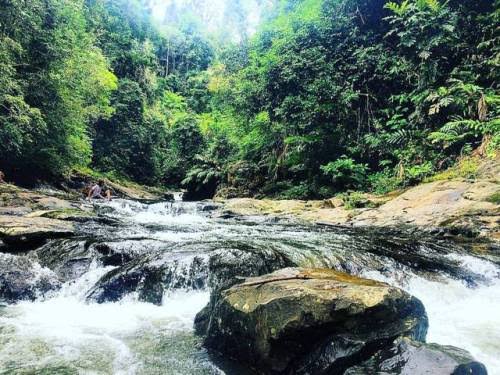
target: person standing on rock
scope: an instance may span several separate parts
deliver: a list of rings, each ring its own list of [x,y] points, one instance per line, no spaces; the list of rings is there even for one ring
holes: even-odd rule
[[[0,173],[0,184],[6,183],[4,179],[5,179],[5,175],[1,170]]]
[[[87,198],[88,200],[97,199],[105,199],[109,201],[111,200],[111,193],[110,189],[106,188],[105,184],[103,180],[99,180],[99,182],[91,187],[88,193]],[[104,196],[103,194],[104,191]]]

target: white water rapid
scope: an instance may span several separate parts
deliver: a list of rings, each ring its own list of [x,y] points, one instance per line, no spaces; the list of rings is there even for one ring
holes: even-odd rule
[[[478,360],[485,364],[490,375],[500,375],[500,268],[489,262],[476,258],[465,256],[462,260],[462,266],[487,277],[489,282],[485,285],[473,288],[469,287],[462,281],[448,279],[441,281],[433,281],[414,274],[406,282],[402,282],[396,271],[391,277],[384,276],[377,272],[371,271],[363,273],[365,277],[385,282],[400,287],[421,300],[425,307],[429,320],[429,328],[426,342],[457,346],[467,350]]]
[[[500,268],[492,262],[472,256],[452,254],[442,255],[448,260],[459,263],[463,269],[482,276],[482,281],[473,286],[442,272],[420,273],[383,255],[368,253],[353,254],[351,247],[358,239],[347,234],[258,218],[250,221],[212,218],[206,204],[177,202],[145,204],[121,199],[100,206],[107,217],[120,220],[119,226],[87,229],[89,233],[136,254],[152,251],[176,252],[179,257],[190,257],[208,249],[231,248],[244,244],[280,250],[300,265],[346,267],[354,273],[400,286],[423,301],[430,323],[427,341],[465,348],[488,367],[489,374],[500,375]],[[161,305],[142,302],[136,293],[130,293],[118,301],[99,304],[88,300],[87,294],[102,277],[117,267],[93,260],[83,274],[65,282],[61,289],[32,301],[0,305],[0,374],[223,374],[202,347],[193,330],[194,317],[209,301],[209,291],[207,287],[166,289]],[[359,265],[369,261],[373,269],[365,269]],[[351,257],[348,263],[336,253]],[[41,267],[39,272],[52,272]]]

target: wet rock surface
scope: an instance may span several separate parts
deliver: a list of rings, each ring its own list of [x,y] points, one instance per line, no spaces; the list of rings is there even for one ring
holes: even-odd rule
[[[209,281],[210,287],[214,294],[218,294],[223,290],[228,288],[242,281],[246,277],[263,275],[279,269],[294,265],[294,263],[284,255],[271,249],[257,249],[249,247],[245,249],[220,249],[210,254],[209,266],[210,276]]]
[[[33,256],[41,265],[54,271],[62,281],[66,281],[75,279],[87,272],[93,260],[92,255],[89,251],[89,247],[86,241],[82,240],[72,240],[63,239],[59,240],[54,240],[49,242],[45,245],[37,249],[33,252]]]
[[[42,267],[32,260],[26,257],[0,253],[0,300],[9,303],[13,303],[22,300],[33,300],[59,288],[61,284],[56,275],[48,269]]]
[[[398,375],[402,374],[413,375],[487,375],[487,371],[484,365],[473,358],[467,351],[451,346],[446,346],[435,344],[427,344],[414,341],[408,338],[399,338],[389,347],[377,352],[368,360],[347,370],[344,375],[363,375],[373,373],[377,373],[391,375]]]
[[[24,217],[0,216],[0,239],[6,244],[12,247],[35,247],[44,243],[45,240],[49,239],[74,236],[75,232],[75,226],[71,223],[59,220],[39,217]]]
[[[138,300],[160,305],[166,291],[170,289],[186,289],[193,290],[205,288],[208,276],[207,261],[205,257],[195,255],[188,257],[171,254],[160,253],[137,258],[105,274],[87,294],[87,300],[101,303],[118,301],[128,294],[137,292]]]
[[[205,345],[264,373],[340,373],[352,364],[361,361],[399,336],[408,336],[418,340],[424,340],[427,332],[427,317],[421,302],[401,290],[376,281],[358,278],[330,270],[286,268],[261,277],[251,278],[224,291],[215,303],[206,331]]]
[[[466,352],[418,343],[425,338],[425,312],[418,301],[400,290],[382,283],[351,277],[356,276],[386,280],[403,288],[418,279],[436,283],[459,283],[471,288],[481,288],[500,277],[500,272],[493,266],[468,267],[479,258],[495,261],[496,257],[489,246],[483,250],[473,236],[470,243],[451,243],[444,235],[416,227],[360,227],[350,228],[327,225],[314,225],[281,216],[224,215],[220,204],[212,202],[173,202],[116,200],[110,203],[97,204],[79,219],[81,208],[33,207],[31,211],[9,216],[23,220],[48,220],[71,225],[74,231],[69,238],[43,234],[43,241],[34,245],[28,243],[0,245],[0,252],[10,260],[0,263],[1,298],[9,303],[25,299],[41,299],[57,290],[64,283],[61,293],[76,293],[86,307],[120,301],[120,305],[134,300],[164,306],[175,291],[211,294],[209,303],[195,318],[195,327],[198,334],[205,337],[210,353],[219,352],[242,361],[226,373],[233,374],[234,368],[258,368],[258,372],[311,373],[336,373],[339,368],[355,374],[370,373],[372,368],[389,374],[404,373],[415,364],[447,363],[457,371],[481,368]],[[286,267],[319,268],[330,269],[302,278]],[[291,280],[267,280],[272,272],[292,272]],[[240,286],[248,277],[258,277],[258,285]],[[404,335],[414,337],[412,341],[392,343]],[[387,293],[366,293],[369,288]],[[2,253],[19,251],[23,256]],[[349,273],[341,277],[334,270]],[[337,293],[338,299],[324,297]]]
[[[292,261],[285,256],[277,252],[271,250],[255,249],[247,247],[246,249],[219,249],[210,254],[208,267],[209,275],[209,284],[211,292],[210,302],[203,310],[198,313],[195,319],[195,329],[200,334],[205,334],[214,308],[219,298],[222,291],[232,286],[241,282],[246,277],[263,275],[279,269],[294,265]]]

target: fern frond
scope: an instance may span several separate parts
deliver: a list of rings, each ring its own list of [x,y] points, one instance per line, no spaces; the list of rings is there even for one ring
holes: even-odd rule
[[[441,2],[440,4],[439,0],[425,0],[427,7],[430,9],[434,12],[435,12],[439,11],[441,7]]]
[[[399,129],[393,133],[388,136],[387,141],[388,145],[400,146],[406,143],[408,139],[410,139],[412,135],[413,134],[409,131],[404,129]]]
[[[388,9],[394,13],[399,16],[403,16],[409,9],[410,8],[410,4],[409,0],[405,0],[400,4],[399,4],[393,1],[390,1],[383,6],[387,9]]]

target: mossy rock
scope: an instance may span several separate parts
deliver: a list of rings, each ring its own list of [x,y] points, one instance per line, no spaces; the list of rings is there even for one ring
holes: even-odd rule
[[[499,205],[500,205],[500,191],[496,192],[487,198],[486,201],[492,203]]]
[[[408,336],[421,341],[425,339],[428,325],[425,309],[420,301],[401,290],[380,282],[355,277],[344,273],[323,269],[286,268],[264,276],[249,279],[224,291],[214,305],[208,324],[205,341],[207,347],[245,364],[261,373],[328,374],[333,370],[341,374],[351,363],[356,363],[401,336]]]
[[[91,218],[95,216],[93,212],[89,211],[85,211],[78,209],[73,209],[71,208],[69,209],[53,210],[45,212],[40,216],[51,219],[66,220],[70,220],[80,218]]]

